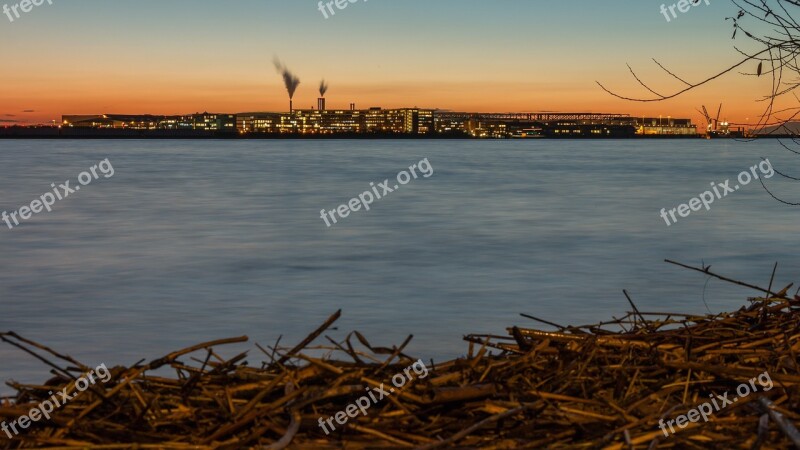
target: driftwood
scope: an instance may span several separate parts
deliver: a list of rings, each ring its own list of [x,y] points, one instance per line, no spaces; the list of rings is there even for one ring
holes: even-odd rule
[[[269,360],[258,367],[248,366],[246,353],[224,360],[212,348],[247,340],[243,337],[199,344],[145,364],[111,369],[111,380],[87,390],[53,413],[50,421],[39,421],[12,439],[0,431],[0,448],[95,449],[363,449],[416,448],[510,449],[563,448],[577,449],[730,448],[752,449],[800,448],[798,389],[800,382],[800,297],[788,295],[789,286],[779,291],[730,280],[703,267],[690,269],[758,290],[761,294],[737,312],[704,316],[640,311],[625,292],[632,311],[618,320],[585,326],[563,326],[525,315],[556,330],[539,330],[516,326],[502,336],[469,335],[469,352],[462,358],[438,364],[426,363],[427,377],[411,371],[415,379],[341,425],[327,435],[319,425],[365,395],[366,389],[390,388],[392,378],[418,361],[403,353],[410,338],[397,347],[375,347],[356,331],[340,342],[325,335],[331,346],[309,347],[340,317],[338,311],[298,346],[262,349]],[[0,333],[0,339],[33,355],[52,368],[53,378],[42,386],[7,383],[17,392],[13,398],[0,399],[0,421],[12,422],[57,391],[70,386],[90,367],[13,333]],[[666,434],[660,422],[673,420],[726,391],[735,396],[737,387],[744,383],[757,389],[707,417]],[[772,387],[766,390],[763,373],[767,373]],[[168,367],[175,376],[161,374]]]

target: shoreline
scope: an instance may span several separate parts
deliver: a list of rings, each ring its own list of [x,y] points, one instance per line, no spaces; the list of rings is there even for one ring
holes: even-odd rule
[[[800,297],[788,295],[791,285],[777,291],[736,281],[701,268],[672,263],[702,274],[756,290],[762,296],[748,299],[749,305],[731,313],[700,315],[640,311],[629,297],[630,312],[617,319],[592,325],[566,326],[524,315],[547,329],[508,327],[506,335],[467,335],[469,347],[465,357],[440,363],[418,359],[404,353],[411,336],[398,346],[376,347],[355,330],[342,341],[321,339],[341,316],[339,310],[294,347],[258,347],[266,361],[259,367],[246,364],[246,352],[225,361],[212,348],[247,341],[246,336],[201,343],[131,367],[113,367],[93,389],[81,389],[77,383],[92,367],[13,333],[0,333],[0,340],[33,354],[52,368],[55,376],[43,385],[8,384],[18,392],[13,402],[0,403],[0,421],[26,423],[25,432],[8,439],[0,434],[0,448],[11,449],[45,445],[64,449],[107,448],[217,449],[222,448],[322,449],[413,448],[426,450],[456,448],[602,448],[611,449],[679,447],[729,448],[765,444],[773,448],[790,448],[798,435],[797,396],[800,390],[796,353],[800,350],[800,331],[796,327]],[[73,396],[48,420],[28,419],[60,389]],[[147,372],[171,368],[176,376],[155,376]]]
[[[136,130],[71,130],[67,131],[56,129],[34,129],[16,130],[8,128],[0,128],[0,140],[169,140],[468,140],[473,141],[489,140],[494,141],[501,140],[522,141],[555,140],[669,140],[704,139],[703,135],[658,135],[636,136],[545,136],[534,138],[482,138],[465,135],[435,134],[428,135],[408,134],[379,134],[345,133],[317,135],[301,134],[235,133],[193,132],[181,131],[177,132],[157,130],[152,131]],[[780,137],[778,136],[763,136],[767,137]]]

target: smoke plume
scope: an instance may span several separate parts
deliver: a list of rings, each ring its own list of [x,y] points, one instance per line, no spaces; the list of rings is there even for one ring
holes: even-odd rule
[[[319,91],[321,97],[324,97],[329,87],[325,80],[323,79],[320,83]]]
[[[282,77],[284,81],[290,100],[293,99],[296,90],[300,83],[300,79],[296,76],[276,57],[274,61],[275,68]]]

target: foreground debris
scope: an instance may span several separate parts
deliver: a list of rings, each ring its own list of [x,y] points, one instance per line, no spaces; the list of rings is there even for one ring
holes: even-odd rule
[[[800,297],[787,295],[790,286],[779,291],[736,282],[764,293],[735,313],[704,316],[642,312],[630,301],[633,311],[620,319],[596,325],[573,327],[542,321],[551,331],[514,327],[504,336],[468,335],[469,348],[466,357],[440,364],[426,363],[428,372],[371,405],[366,414],[353,414],[343,426],[332,420],[335,430],[327,434],[320,425],[366,394],[367,388],[380,389],[417,361],[403,352],[411,337],[398,347],[376,348],[356,331],[340,342],[326,336],[328,353],[322,356],[320,347],[311,347],[339,317],[339,311],[307,338],[292,349],[260,348],[269,360],[260,367],[248,366],[245,353],[226,360],[216,354],[213,347],[246,341],[246,337],[203,343],[145,364],[111,369],[111,381],[81,393],[53,414],[51,421],[40,421],[12,439],[0,433],[0,448],[101,449],[239,449],[243,448],[298,449],[478,448],[483,449],[589,448],[626,449],[667,448],[800,448],[798,401],[800,334]],[[4,333],[0,339],[37,356],[53,368],[54,378],[42,386],[9,383],[18,394],[0,405],[0,420],[12,422],[49,397],[51,391],[76,392],[74,381],[92,368],[13,333]],[[730,391],[732,399],[741,384],[750,384],[752,393],[682,428],[673,419]],[[726,280],[704,268],[695,268],[706,275]],[[767,372],[772,388],[760,383]],[[672,419],[674,434],[662,425]]]

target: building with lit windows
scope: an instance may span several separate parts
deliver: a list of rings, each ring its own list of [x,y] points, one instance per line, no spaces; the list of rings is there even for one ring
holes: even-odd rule
[[[182,116],[131,115],[103,114],[105,115],[68,115],[62,116],[62,126],[73,128],[107,128],[141,130],[149,130],[164,129],[169,124],[187,124],[187,118]],[[192,125],[190,121],[188,121],[190,129]]]
[[[221,132],[227,132],[231,133],[236,132],[237,122],[237,116],[234,114],[220,114],[204,112],[205,113],[197,113],[191,116],[194,130]]]
[[[637,128],[637,134],[645,136],[654,136],[658,135],[665,136],[681,136],[696,136],[698,133],[696,125],[692,124],[691,119],[684,119],[674,118],[667,116],[668,117],[635,118],[635,125]]]
[[[239,132],[244,134],[249,133],[275,133],[279,132],[281,121],[281,113],[242,113],[237,115],[237,128]]]
[[[307,136],[370,134],[377,136],[389,135],[492,138],[546,137],[557,138],[620,138],[641,136],[697,137],[697,128],[690,120],[669,117],[651,118],[638,118],[625,114],[581,113],[467,113],[414,108],[385,109],[374,107],[366,110],[331,110],[309,109],[286,112],[260,112],[233,114],[199,113],[181,116],[133,115],[63,115],[62,127],[84,129],[120,129],[145,131],[156,130],[165,132],[184,131],[189,134],[217,136],[221,134]]]
[[[379,108],[371,108],[367,110],[297,110],[287,113],[238,113],[236,122],[239,133],[312,134],[402,133],[407,134],[426,134],[432,132],[434,128],[433,118],[435,113],[431,110],[408,109],[386,110]]]
[[[374,107],[366,111],[365,125],[367,133],[405,133],[405,116],[396,110],[385,110],[379,107]]]
[[[69,128],[91,128],[114,129],[145,130],[193,130],[226,133],[235,133],[237,128],[236,114],[215,114],[206,112],[183,116],[135,115],[118,115],[114,114],[94,115],[62,115],[62,126]]]
[[[349,133],[362,133],[366,131],[366,112],[359,110],[326,110],[322,111],[316,110],[300,112],[306,115],[319,116],[320,132],[324,134]]]
[[[375,107],[363,112],[366,114],[366,131],[373,133],[393,133],[416,134],[425,134],[432,133],[434,129],[434,111],[421,109],[390,109],[386,110]]]
[[[421,109],[405,109],[401,110],[404,117],[404,130],[406,133],[421,134],[427,134],[433,132],[434,128],[434,111]]]
[[[460,117],[447,117],[440,114],[434,114],[434,129],[436,133],[445,134],[466,134],[467,130],[467,119]]]

